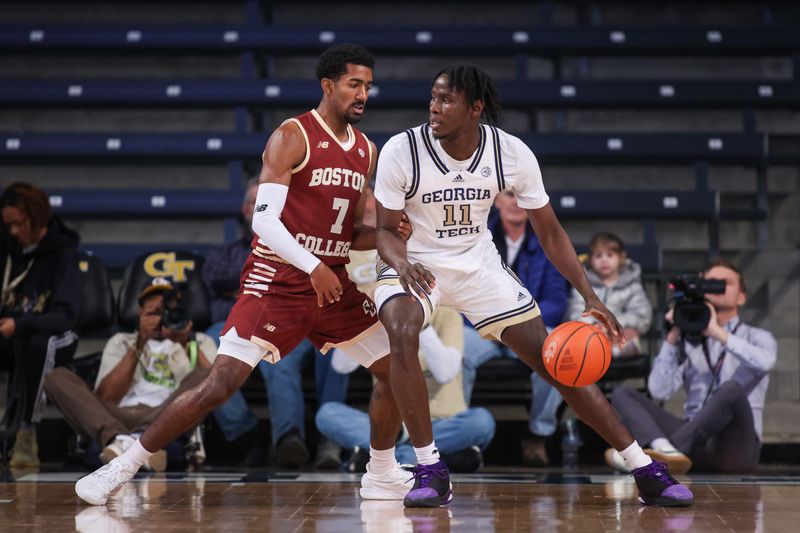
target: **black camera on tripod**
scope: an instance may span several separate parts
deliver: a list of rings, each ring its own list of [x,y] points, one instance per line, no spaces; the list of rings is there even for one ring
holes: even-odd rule
[[[190,316],[188,311],[182,302],[180,292],[174,289],[166,291],[163,295],[163,304],[164,308],[161,322],[162,326],[174,331],[181,331],[186,327],[190,320]]]
[[[706,329],[711,315],[705,299],[705,294],[721,294],[725,292],[726,285],[724,280],[705,279],[695,275],[680,275],[670,279],[670,287],[674,292],[674,300],[673,323],[681,332],[683,338],[692,344],[699,344],[703,338],[702,332]]]

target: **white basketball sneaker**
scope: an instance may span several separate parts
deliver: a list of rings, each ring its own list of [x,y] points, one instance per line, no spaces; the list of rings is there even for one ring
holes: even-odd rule
[[[408,492],[413,486],[413,474],[404,468],[411,465],[398,465],[387,473],[380,475],[375,474],[370,471],[370,462],[366,466],[367,472],[362,476],[360,494],[363,499],[372,500],[403,500]]]
[[[90,504],[95,505],[105,505],[109,497],[117,493],[135,474],[138,469],[118,459],[114,459],[109,463],[88,475],[82,478],[76,483],[75,488],[76,493],[81,499]]]

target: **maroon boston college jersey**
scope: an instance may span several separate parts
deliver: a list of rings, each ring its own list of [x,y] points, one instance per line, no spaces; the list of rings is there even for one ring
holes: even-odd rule
[[[282,222],[298,243],[329,266],[347,263],[353,234],[353,226],[356,207],[366,182],[371,161],[376,156],[372,152],[371,144],[363,133],[348,125],[348,142],[340,142],[315,109],[285,122],[294,122],[300,129],[305,139],[306,147],[306,158],[293,170],[286,201],[281,217]],[[276,258],[275,254],[256,236],[252,244],[255,254],[267,258]]]

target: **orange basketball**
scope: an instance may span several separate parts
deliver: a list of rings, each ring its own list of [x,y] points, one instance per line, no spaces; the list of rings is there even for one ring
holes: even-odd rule
[[[603,330],[600,326],[574,321],[570,321],[562,324],[555,328],[545,340],[542,357],[548,372],[554,379],[563,384],[572,387],[580,387],[592,384],[599,380],[608,369],[612,358],[610,343]]]

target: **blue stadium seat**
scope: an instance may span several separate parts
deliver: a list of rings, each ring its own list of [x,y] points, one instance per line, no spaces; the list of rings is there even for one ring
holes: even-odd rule
[[[130,216],[152,218],[167,217],[171,218],[190,217],[236,217],[241,210],[242,193],[216,190],[141,190],[119,189],[96,190],[76,189],[48,190],[48,195],[55,212],[68,217],[130,218]]]
[[[599,191],[577,190],[567,192],[549,191],[550,202],[559,217],[568,218],[601,218],[668,219],[672,218],[712,220],[719,215],[719,193],[714,191],[627,191],[605,190]]]
[[[73,218],[129,218],[133,216],[153,218],[210,217],[234,217],[238,215],[241,204],[241,193],[211,190],[163,190],[159,191],[101,190],[49,190],[50,202],[56,213]],[[570,218],[598,218],[711,219],[719,215],[719,193],[712,191],[649,191],[585,190],[565,191],[549,190],[551,204],[559,216]]]
[[[87,106],[228,107],[247,105],[264,107],[305,106],[319,98],[319,82],[311,80],[88,80],[0,80],[0,105],[19,106],[40,106],[45,105],[82,108]],[[509,108],[558,108],[607,107],[630,108],[644,106],[651,108],[719,108],[742,107],[768,108],[777,107],[797,108],[800,104],[800,81],[738,81],[655,80],[641,81],[617,80],[547,80],[525,81],[497,80],[503,106]],[[406,107],[427,105],[430,94],[430,79],[412,81],[378,80],[371,93],[370,107]]]
[[[328,27],[186,25],[177,26],[127,25],[2,25],[0,29],[0,50],[30,51],[107,50],[136,53],[147,51],[162,53],[191,51],[226,52],[267,50],[271,52],[294,53],[316,52],[329,45],[339,42],[359,42],[376,52],[401,54],[418,53],[453,53],[466,52],[484,54],[522,52],[543,54],[620,55],[663,53],[701,55],[758,55],[778,53],[794,53],[800,46],[800,34],[792,27],[646,27],[544,27],[511,29],[496,27],[424,27],[414,28],[372,27],[368,28]]]
[[[103,160],[149,163],[166,159],[173,160],[190,159],[195,162],[240,159],[257,159],[263,151],[269,132],[246,134],[220,133],[134,133],[114,134],[18,133],[0,132],[0,162],[23,160],[30,161],[30,157],[35,156],[37,161],[91,159],[94,163]],[[645,161],[681,164],[702,160],[753,165],[765,159],[766,135],[754,133],[704,133],[542,134],[527,133],[518,135],[544,163],[607,162],[618,164],[637,164]],[[369,136],[380,146],[388,139],[389,134],[374,133]]]

